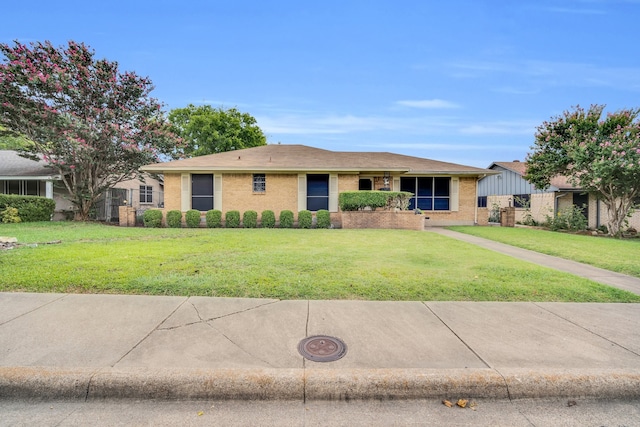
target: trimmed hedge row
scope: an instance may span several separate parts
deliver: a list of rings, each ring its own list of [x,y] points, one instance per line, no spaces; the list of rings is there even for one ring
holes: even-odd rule
[[[409,192],[375,191],[350,191],[339,193],[339,206],[342,211],[353,211],[362,210],[370,207],[373,211],[377,208],[385,208],[390,209],[397,208],[401,210],[408,210],[409,200],[413,194]]]
[[[244,212],[242,216],[242,223],[240,212],[235,210],[225,212],[224,228],[258,228],[258,212],[251,210]],[[158,209],[149,209],[143,213],[144,226],[154,228],[162,227],[163,211]],[[205,215],[205,220],[207,228],[222,228],[222,212],[218,210],[208,210]],[[182,217],[182,212],[178,210],[171,210],[166,213],[166,226],[170,228],[179,228],[183,226]],[[184,224],[189,228],[198,228],[201,224],[201,212],[196,210],[188,210],[184,216]],[[298,227],[304,229],[313,228],[313,215],[309,210],[298,211]],[[289,210],[282,210],[279,217],[279,228],[294,228],[294,213]],[[319,210],[316,214],[316,228],[331,228],[331,218],[328,210]],[[264,210],[261,215],[261,228],[275,228],[276,220],[274,212],[270,210]]]
[[[50,221],[53,215],[55,208],[55,201],[44,197],[34,196],[30,196],[10,195],[0,194],[0,212],[4,212],[8,208],[13,208],[17,209],[17,216],[21,222]]]

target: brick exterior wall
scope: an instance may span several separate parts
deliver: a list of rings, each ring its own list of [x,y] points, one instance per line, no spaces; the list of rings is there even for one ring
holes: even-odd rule
[[[263,193],[253,193],[253,174],[224,174],[222,180],[222,186],[223,214],[231,210],[237,210],[242,213],[248,210],[254,210],[260,215],[263,210],[273,210],[277,219],[282,210],[290,210],[296,214],[298,209],[297,198],[298,200],[298,178],[297,174],[266,174],[266,191]]]
[[[181,210],[181,174],[164,174],[164,193],[165,211],[176,210]]]
[[[488,222],[489,216],[489,209],[487,208],[478,208],[478,216],[477,225],[484,226],[485,226],[489,225],[489,220]]]
[[[358,191],[359,187],[359,175],[349,174],[339,174],[338,177],[338,189],[339,193],[347,191]]]
[[[458,211],[424,211],[424,216],[429,218],[425,222],[425,226],[469,225],[475,225],[475,218],[477,202],[476,191],[476,178],[470,178],[460,177],[459,182],[459,206]]]
[[[273,210],[277,219],[281,211],[287,209],[292,211],[297,219],[298,203],[298,174],[266,174],[266,191],[262,193],[253,193],[253,173],[239,173],[237,174],[223,174],[222,180],[222,208],[223,214],[230,210],[237,210],[242,213],[248,210],[254,210],[260,214],[264,210]],[[459,211],[425,211],[421,220],[429,226],[454,225],[473,225],[475,221],[476,205],[476,179],[461,177],[459,181]],[[164,178],[165,194],[165,213],[170,210],[181,210],[181,174],[165,174]],[[338,192],[351,191],[357,191],[359,186],[359,174],[338,174]],[[331,215],[332,223],[337,227],[343,226],[343,216],[338,212]],[[374,189],[383,186],[382,177],[376,177],[374,181]]]
[[[425,215],[417,215],[412,211],[348,211],[342,213],[342,228],[349,229],[397,229],[420,230],[424,229]]]

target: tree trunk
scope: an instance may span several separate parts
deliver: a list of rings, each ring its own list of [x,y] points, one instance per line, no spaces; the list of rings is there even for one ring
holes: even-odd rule
[[[74,218],[75,221],[88,221],[91,208],[92,208],[92,203],[91,203],[87,200],[83,200],[81,204],[77,206],[78,208],[75,213]]]
[[[608,215],[607,227],[609,235],[620,239],[622,232],[622,228],[629,212],[630,202],[627,198],[620,198],[616,199],[612,198],[605,198],[603,201],[607,209]]]

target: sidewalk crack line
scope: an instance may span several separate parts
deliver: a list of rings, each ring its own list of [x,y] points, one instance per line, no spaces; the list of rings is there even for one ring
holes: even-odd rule
[[[423,305],[443,324],[458,340],[468,348],[468,350],[472,352],[487,368],[494,369],[493,367],[462,339],[447,323],[441,318],[435,312],[426,302],[422,302]]]
[[[179,305],[160,322],[153,328],[140,340],[129,350],[114,363],[111,367],[115,367],[119,363],[131,353],[154,332],[158,330],[160,326],[183,306],[188,300],[186,297]]]
[[[512,400],[511,394],[509,389],[509,385],[506,379],[502,373],[496,368],[492,366],[473,349],[441,318],[435,312],[426,302],[422,302],[425,307],[448,329],[453,333],[456,338],[461,342],[488,368],[492,370],[498,374],[502,379],[504,383],[509,401],[511,402]]]
[[[0,327],[15,320],[25,316],[41,309],[49,305],[59,301],[67,297],[68,295],[69,294],[65,294],[57,298],[46,303],[26,312],[19,315],[13,318],[0,323]]]
[[[168,327],[159,327],[156,329],[164,331],[173,330],[197,324],[210,322],[219,319],[251,311],[265,306],[282,302],[281,300],[276,300],[257,305],[246,309],[222,315],[209,318],[203,318],[194,303],[190,301],[189,302],[194,309],[199,319],[198,321],[188,322],[180,325]]]
[[[640,356],[639,353],[620,344],[598,333],[591,330],[575,322],[568,318],[564,317],[561,315],[536,303],[532,303],[537,307],[553,315],[578,327],[583,330],[604,340],[637,356]]]

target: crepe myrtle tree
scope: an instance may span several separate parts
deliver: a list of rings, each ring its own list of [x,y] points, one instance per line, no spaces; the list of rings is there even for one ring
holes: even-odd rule
[[[578,106],[539,126],[535,135],[535,143],[527,157],[527,169],[526,178],[538,188],[547,188],[552,177],[564,174],[572,184],[601,199],[605,205],[608,212],[608,231],[610,235],[620,237],[626,218],[633,212],[634,201],[640,194],[640,124],[637,119],[640,109],[625,109],[603,116],[604,105],[592,105],[587,111]]]
[[[95,52],[82,43],[70,41],[67,46],[56,48],[49,41],[26,44],[15,41],[12,45],[0,43],[0,51],[4,56],[0,65],[0,125],[32,142],[18,151],[25,157],[43,160],[60,175],[76,211],[75,220],[87,220],[94,204],[107,189],[122,181],[138,176],[140,166],[158,161],[159,156],[174,157],[180,150],[181,141],[170,129],[159,102],[148,95],[154,87],[149,78],[139,76],[132,72],[120,72],[117,62],[94,58]]]

